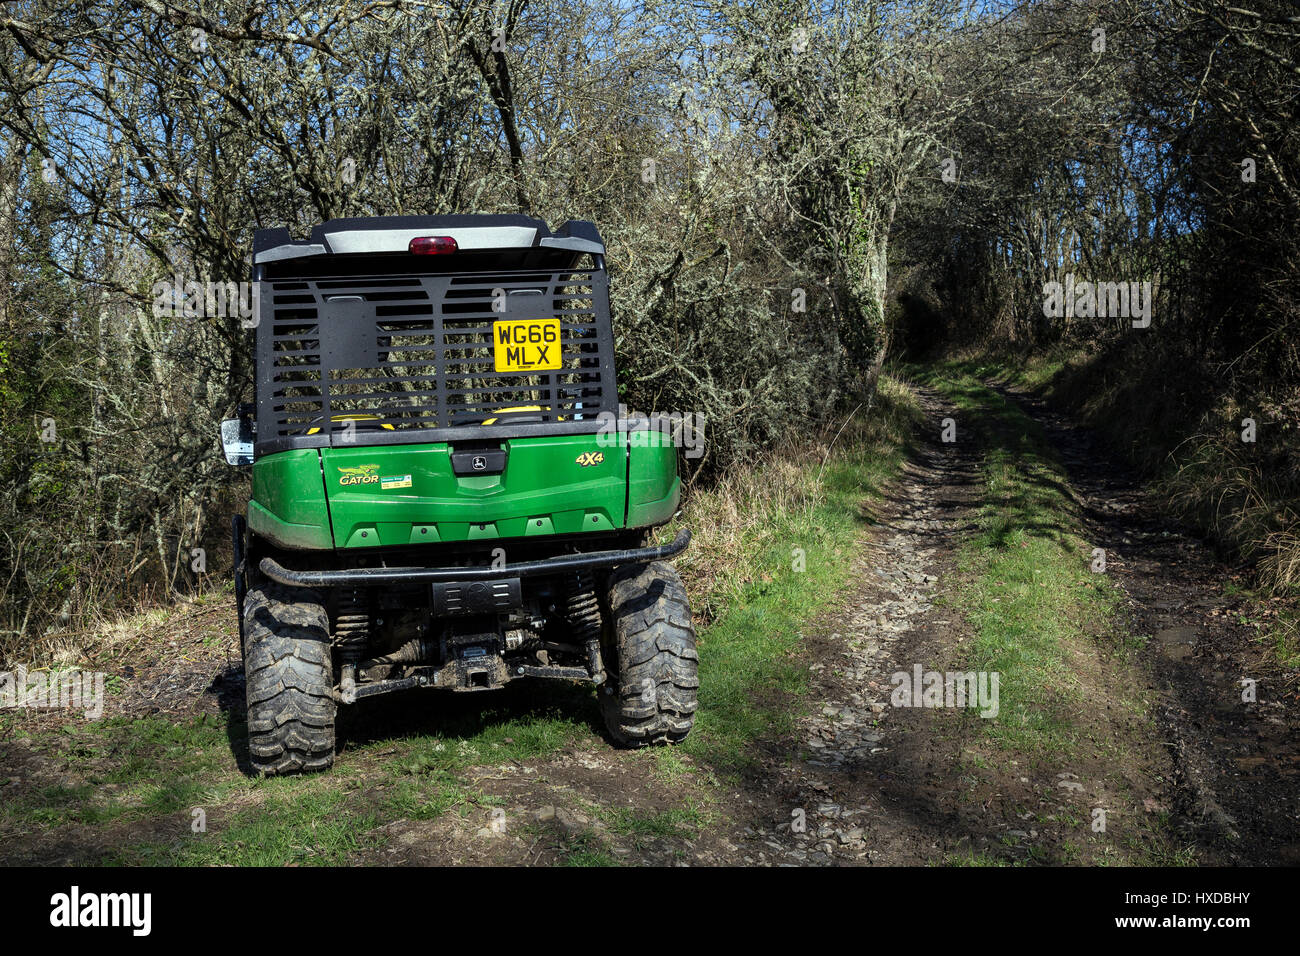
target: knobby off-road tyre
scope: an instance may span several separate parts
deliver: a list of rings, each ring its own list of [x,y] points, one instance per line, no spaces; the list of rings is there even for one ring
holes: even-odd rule
[[[698,657],[688,598],[680,578],[668,564],[658,562],[618,568],[611,574],[608,589],[609,628],[608,645],[614,659],[606,661],[608,684],[599,691],[607,730],[618,744],[630,747],[677,743],[686,737],[692,726],[698,698]]]
[[[247,591],[244,606],[245,642],[244,659],[247,702],[249,755],[253,770],[269,775],[285,775],[330,768],[335,750],[335,703],[332,692],[333,680],[328,616],[318,592],[267,583]]]

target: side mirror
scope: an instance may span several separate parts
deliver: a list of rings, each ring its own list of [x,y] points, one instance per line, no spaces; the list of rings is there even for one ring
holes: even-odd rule
[[[251,465],[253,461],[253,434],[250,420],[245,418],[223,420],[221,424],[221,437],[225,458],[228,464],[235,466]]]

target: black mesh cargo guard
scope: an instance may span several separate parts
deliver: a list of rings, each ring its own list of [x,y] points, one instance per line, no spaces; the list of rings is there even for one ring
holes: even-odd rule
[[[541,222],[524,218],[478,216],[337,221],[317,228],[316,244],[292,244],[281,229],[258,234],[256,357],[256,456],[292,448],[449,441],[597,431],[600,413],[617,411],[607,274],[595,229],[572,238],[563,229],[553,237]],[[497,372],[494,334],[498,322],[540,318],[559,319],[558,354],[543,351],[546,363],[560,368],[525,372]],[[404,247],[411,231],[456,235],[462,236],[462,252],[421,256],[382,248],[342,254],[330,251],[330,242]],[[491,249],[475,243],[524,240],[535,224],[538,244]]]

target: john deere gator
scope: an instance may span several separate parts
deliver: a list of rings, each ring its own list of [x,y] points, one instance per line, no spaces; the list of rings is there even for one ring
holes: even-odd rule
[[[687,595],[677,574],[664,560],[686,549],[691,535],[685,528],[669,544],[653,545],[650,530],[674,517],[680,494],[675,437],[619,414],[605,247],[593,224],[571,220],[555,231],[529,216],[460,216],[334,219],[296,241],[285,228],[258,230],[254,240],[255,396],[221,427],[228,462],[252,468],[248,514],[234,516],[235,580],[246,681],[250,762],[257,772],[283,774],[323,769],[334,761],[336,711],[385,693],[422,689],[486,693],[515,680],[576,680],[594,686],[611,740],[625,746],[680,742],[692,727],[698,688],[695,639]]]

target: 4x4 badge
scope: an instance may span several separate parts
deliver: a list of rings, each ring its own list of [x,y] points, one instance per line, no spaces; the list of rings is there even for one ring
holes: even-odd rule
[[[586,467],[597,464],[602,463],[604,459],[603,452],[585,452],[577,457],[576,462],[580,467]]]

